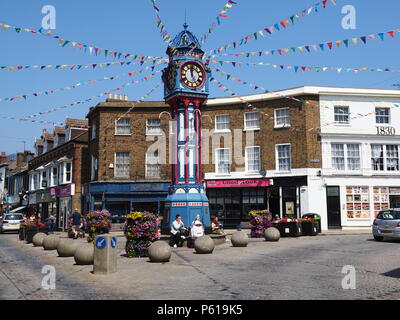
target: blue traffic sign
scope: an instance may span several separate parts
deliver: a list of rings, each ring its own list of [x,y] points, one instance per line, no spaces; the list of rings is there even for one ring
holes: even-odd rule
[[[103,237],[98,237],[96,240],[96,247],[99,249],[103,249],[106,245],[106,239]]]
[[[112,237],[110,243],[112,248],[115,248],[117,244],[117,240],[116,237]]]

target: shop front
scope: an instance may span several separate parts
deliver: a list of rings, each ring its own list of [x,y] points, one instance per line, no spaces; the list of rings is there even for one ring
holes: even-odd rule
[[[371,227],[374,220],[380,211],[395,208],[400,208],[400,177],[387,177],[389,178],[373,177],[354,177],[350,179],[335,177],[324,178],[326,182],[326,208],[328,216],[328,228],[343,227],[341,228],[367,227]]]
[[[69,185],[59,186],[49,189],[52,195],[57,198],[58,202],[59,209],[56,215],[58,228],[65,230],[67,227],[68,221],[68,217],[72,212],[73,208],[72,207],[72,198],[75,194],[75,184],[67,184]]]
[[[284,177],[271,179],[267,178],[249,179],[211,180],[206,180],[206,192],[210,205],[210,211],[212,216],[217,216],[219,220],[224,222],[226,228],[230,228],[235,227],[242,222],[249,221],[248,212],[252,210],[260,210],[267,209],[271,212],[273,216],[297,218],[301,216],[300,205],[300,188],[307,185],[307,177]]]
[[[85,187],[85,204],[86,211],[107,209],[114,217],[119,216],[121,217],[133,211],[148,211],[159,215],[162,211],[163,204],[168,194],[170,183],[162,183],[157,182],[153,183],[92,183],[86,186]]]
[[[228,180],[206,180],[206,193],[209,200],[210,210],[211,216],[217,216],[224,224],[226,228],[231,227],[235,227],[243,221],[248,221],[248,212],[257,209],[268,209],[268,187],[273,184],[271,179],[232,179]]]
[[[57,210],[57,201],[56,197],[51,194],[49,190],[46,190],[42,191],[38,191],[36,192],[37,212],[39,220],[43,221],[48,218],[50,214],[56,214]]]

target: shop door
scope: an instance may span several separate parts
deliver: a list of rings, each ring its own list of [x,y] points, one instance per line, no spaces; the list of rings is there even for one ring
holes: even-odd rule
[[[338,186],[331,186],[326,188],[327,192],[327,208],[328,224],[328,228],[332,229],[337,228],[341,228],[341,216],[340,211],[341,213],[340,194],[340,190]]]

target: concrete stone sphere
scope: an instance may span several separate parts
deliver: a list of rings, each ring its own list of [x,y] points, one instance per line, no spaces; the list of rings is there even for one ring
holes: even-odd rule
[[[56,235],[52,234],[51,235],[47,235],[43,240],[43,243],[42,243],[44,250],[56,250],[59,242],[60,241],[60,237]]]
[[[37,233],[33,236],[32,241],[34,246],[37,247],[41,246],[43,245],[43,241],[45,237],[47,237],[48,236],[44,233]]]
[[[85,244],[83,244],[79,246],[76,250],[74,254],[74,258],[77,265],[90,265],[94,263],[94,245],[89,243]]]
[[[265,240],[268,241],[279,241],[280,237],[280,233],[278,229],[273,227],[269,227],[271,228],[266,229],[264,234],[265,236]]]
[[[215,245],[213,239],[209,236],[206,235],[198,238],[195,240],[194,245],[195,251],[199,254],[208,254],[212,253],[215,247]]]
[[[157,263],[163,262],[167,262],[170,260],[171,254],[171,248],[166,242],[162,241],[157,241],[153,243],[149,247],[148,251],[149,257],[151,262],[159,262]]]
[[[231,242],[233,247],[245,247],[248,245],[249,239],[247,234],[243,231],[237,231],[232,235],[231,240]]]
[[[80,244],[79,241],[72,239],[61,239],[59,243],[58,242],[57,251],[59,256],[62,257],[73,257]]]

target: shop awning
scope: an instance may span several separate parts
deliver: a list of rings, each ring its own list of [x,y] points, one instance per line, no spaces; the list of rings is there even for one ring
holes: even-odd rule
[[[24,208],[25,210],[26,206],[20,206],[22,207],[18,207],[10,211],[9,213],[16,213],[21,212]]]

